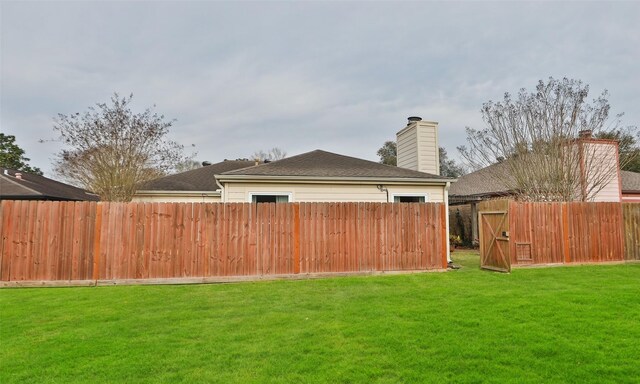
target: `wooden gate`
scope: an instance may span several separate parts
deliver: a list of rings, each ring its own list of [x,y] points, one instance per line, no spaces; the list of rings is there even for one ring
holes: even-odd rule
[[[510,272],[511,268],[509,249],[508,227],[509,221],[507,211],[489,211],[487,212],[479,212],[479,235],[481,262],[481,268],[486,269],[503,272]]]

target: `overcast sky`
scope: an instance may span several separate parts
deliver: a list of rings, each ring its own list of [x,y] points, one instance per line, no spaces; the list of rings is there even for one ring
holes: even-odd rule
[[[1,1],[1,67],[0,122],[2,132],[14,135],[34,166],[42,168],[51,177],[51,159],[61,146],[54,142],[38,143],[53,136],[53,116],[85,111],[90,105],[108,100],[113,93],[134,94],[134,106],[139,109],[156,104],[156,111],[175,121],[170,137],[198,153],[197,160],[215,161],[248,156],[256,150],[280,147],[292,155],[319,149],[377,161],[377,149],[406,124],[406,117],[414,115],[439,122],[440,144],[455,156],[457,146],[465,143],[464,127],[483,128],[479,110],[484,101],[501,99],[505,91],[516,93],[519,88],[533,89],[538,79],[570,77],[590,83],[593,98],[607,88],[613,113],[625,112],[624,124],[640,125],[640,3],[633,3],[371,2],[15,2]]]

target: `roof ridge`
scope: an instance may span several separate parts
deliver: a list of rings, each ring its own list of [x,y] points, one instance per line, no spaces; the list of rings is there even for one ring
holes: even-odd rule
[[[261,164],[256,166],[222,172],[216,175],[223,176],[245,175],[250,176],[262,175],[267,176],[278,176],[341,177],[374,177],[391,178],[389,177],[453,180],[453,178],[386,164],[369,160],[318,149],[310,151],[276,161]],[[248,168],[252,171],[247,172]]]

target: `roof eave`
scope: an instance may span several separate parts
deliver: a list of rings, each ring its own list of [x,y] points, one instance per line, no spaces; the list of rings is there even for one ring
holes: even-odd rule
[[[282,183],[286,182],[309,183],[332,183],[339,182],[345,184],[355,183],[360,184],[374,184],[389,183],[400,184],[404,183],[419,184],[443,185],[457,181],[457,179],[445,178],[439,178],[435,179],[427,178],[380,177],[328,177],[306,176],[289,176],[257,175],[227,175],[221,174],[214,177],[221,182],[273,182]]]
[[[171,195],[188,196],[192,195],[199,196],[205,195],[216,196],[221,196],[221,190],[211,191],[190,191],[168,190],[139,190],[135,192],[134,196],[149,195],[147,196],[167,195]]]

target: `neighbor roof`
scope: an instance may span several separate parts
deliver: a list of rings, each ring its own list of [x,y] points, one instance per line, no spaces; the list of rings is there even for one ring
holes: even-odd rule
[[[53,200],[76,201],[99,201],[99,197],[83,189],[53,180],[40,175],[0,167],[0,200]],[[16,173],[21,173],[21,179],[16,177]]]
[[[229,176],[297,177],[325,178],[400,178],[449,181],[453,179],[447,177],[421,172],[361,159],[319,150],[305,153],[269,163],[265,163],[254,167],[226,172],[218,177]]]
[[[139,190],[152,191],[214,191],[219,189],[214,175],[233,170],[254,166],[256,162],[247,160],[225,160],[225,161],[184,172],[155,179],[140,185]]]
[[[481,169],[458,178],[457,182],[452,185],[449,192],[453,199],[458,196],[476,196],[480,197],[484,196],[501,195],[509,194],[509,189],[498,175],[503,175],[508,173],[508,164],[501,162]],[[640,192],[640,173],[621,170],[621,174],[622,193]]]
[[[452,185],[449,191],[449,196],[485,196],[506,194],[509,190],[506,184],[497,176],[509,173],[507,162],[501,162],[489,166],[468,174],[459,177],[456,183]]]
[[[640,193],[640,173],[621,170],[621,177],[622,191],[623,193],[628,192],[626,193],[636,192]]]

